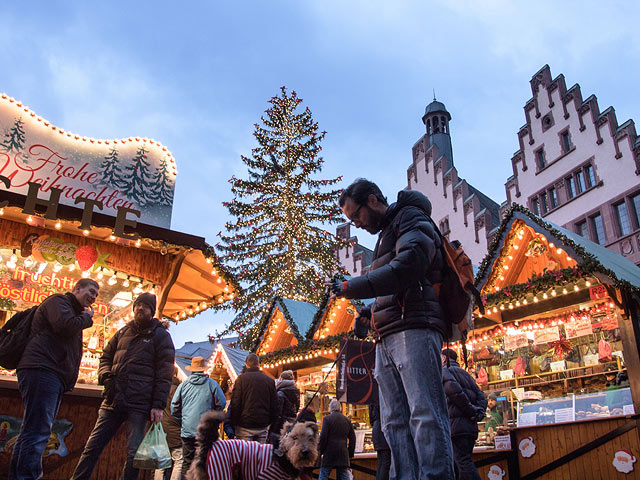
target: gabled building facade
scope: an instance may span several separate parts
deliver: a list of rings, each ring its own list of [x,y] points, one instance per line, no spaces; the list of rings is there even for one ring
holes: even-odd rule
[[[549,66],[545,66],[531,78],[532,97],[524,106],[526,122],[518,132],[519,149],[511,159],[513,174],[506,182],[506,201],[501,208],[503,212],[514,202],[525,206],[537,215],[623,255],[636,264],[640,264],[640,144],[632,119],[619,124],[612,106],[601,112],[596,97],[591,95],[584,99],[579,84],[567,88],[563,74],[552,78]]]

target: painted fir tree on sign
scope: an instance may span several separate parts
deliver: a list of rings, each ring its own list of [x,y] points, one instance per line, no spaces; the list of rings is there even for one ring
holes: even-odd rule
[[[5,135],[4,139],[0,144],[1,149],[8,154],[17,154],[24,148],[25,136],[24,123],[20,117],[15,120],[14,124]],[[27,161],[26,155],[20,155],[23,161]]]
[[[119,189],[122,182],[122,173],[119,164],[119,155],[115,146],[113,146],[100,165],[98,170],[101,175],[101,183],[104,185],[109,186],[115,189]]]
[[[293,90],[289,95],[283,86],[280,95],[273,97],[260,125],[256,124],[254,134],[258,144],[249,157],[240,157],[249,169],[247,179],[232,177],[230,181],[235,199],[224,203],[235,220],[226,223],[226,234],[221,234],[222,241],[218,246],[223,253],[222,259],[243,284],[244,290],[236,296],[232,305],[237,315],[228,329],[244,333],[243,344],[250,344],[257,333],[254,326],[266,314],[270,301],[274,295],[318,304],[324,292],[324,281],[340,269],[335,253],[340,241],[322,226],[339,223],[343,220],[336,201],[340,191],[330,187],[342,179],[320,180],[312,178],[322,170],[323,159],[319,155],[322,149],[320,143],[327,132],[318,132],[318,126],[308,108],[301,111],[302,100]]]
[[[171,179],[169,172],[169,167],[167,157],[162,157],[158,168],[152,178],[152,189],[149,193],[151,201],[155,204],[172,206],[173,201],[173,182]]]
[[[150,175],[149,171],[150,163],[147,159],[147,152],[143,146],[140,146],[137,151],[130,164],[125,169],[120,186],[122,190],[128,197],[137,202],[139,206],[143,207],[148,204],[148,197],[150,190]]]

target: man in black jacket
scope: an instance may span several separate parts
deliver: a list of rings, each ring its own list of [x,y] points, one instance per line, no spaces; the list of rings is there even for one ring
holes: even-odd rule
[[[20,433],[13,450],[9,478],[13,479],[32,478],[42,478],[42,455],[48,442],[63,392],[73,390],[77,378],[82,355],[82,330],[92,326],[93,310],[91,306],[97,298],[99,286],[93,279],[81,279],[75,285],[71,293],[55,294],[44,300],[37,310],[32,321],[30,338],[17,368],[18,385],[24,404],[24,415]]]
[[[428,478],[453,479],[453,462],[446,399],[443,391],[440,354],[445,327],[434,285],[441,283],[444,260],[440,249],[442,242],[430,218],[431,205],[426,196],[416,191],[399,191],[397,202],[389,206],[378,186],[366,179],[358,179],[342,192],[339,202],[344,214],[358,227],[379,235],[370,272],[345,282],[336,282],[330,286],[334,294],[348,298],[376,298],[374,303],[360,312],[358,321],[373,329],[381,337],[376,347],[375,377],[379,386],[382,429],[392,451],[391,479],[422,480]]]
[[[259,357],[251,352],[245,359],[246,371],[237,378],[233,387],[230,404],[231,412],[231,423],[235,434],[235,438],[239,440],[255,441],[266,443],[268,435],[269,426],[277,421],[278,413],[278,402],[274,380],[259,370]]]
[[[336,399],[332,399],[329,405],[330,414],[323,418],[318,448],[318,452],[322,456],[319,480],[328,480],[331,469],[336,469],[336,476],[337,480],[349,480],[349,476],[348,469],[350,465],[350,458],[354,457],[355,447],[355,433],[352,425],[348,418],[341,413],[341,403]]]
[[[138,470],[133,467],[133,458],[144,436],[147,420],[158,423],[162,420],[172,381],[175,352],[172,340],[168,332],[154,316],[156,309],[156,296],[149,293],[143,293],[135,299],[133,307],[134,320],[118,331],[109,341],[102,354],[98,374],[99,384],[104,385],[103,400],[100,408],[97,421],[87,443],[72,478],[89,480],[102,451],[117,431],[120,425],[124,422],[127,428],[127,458],[121,478],[125,480],[138,479]]]
[[[453,452],[459,480],[481,480],[472,458],[473,450],[478,434],[477,422],[484,418],[487,405],[487,400],[485,396],[469,373],[462,369],[457,362],[457,353],[451,349],[444,349],[442,353],[444,389],[447,399],[451,429]]]

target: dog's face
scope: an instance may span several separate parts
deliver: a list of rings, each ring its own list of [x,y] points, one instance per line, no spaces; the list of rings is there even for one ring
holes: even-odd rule
[[[288,461],[296,468],[301,469],[305,467],[314,467],[318,455],[317,451],[318,443],[318,425],[314,422],[300,422],[295,424],[291,431],[287,434],[287,432],[291,426],[291,422],[286,422],[281,431],[281,436],[280,447],[286,454]]]

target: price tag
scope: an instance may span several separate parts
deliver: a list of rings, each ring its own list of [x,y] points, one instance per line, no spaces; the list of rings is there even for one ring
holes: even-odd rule
[[[521,388],[516,388],[512,389],[512,392],[518,401],[522,401],[523,400],[525,391],[524,388],[520,387]]]
[[[510,435],[496,435],[494,438],[494,445],[496,450],[510,450],[511,448],[511,439]]]
[[[633,404],[626,404],[628,405],[623,405],[623,414],[626,415],[634,415],[635,413],[635,412]]]
[[[503,370],[499,372],[500,379],[502,380],[513,379],[513,377],[514,371],[511,369],[507,370]]]
[[[518,426],[521,427],[527,426],[536,425],[537,417],[537,412],[528,412],[526,413],[520,413],[518,417]]]
[[[565,408],[555,409],[555,423],[570,422],[575,421],[575,410],[571,407]]]
[[[550,363],[551,371],[553,372],[557,372],[565,370],[566,368],[565,360],[559,360],[561,361],[552,362]]]

